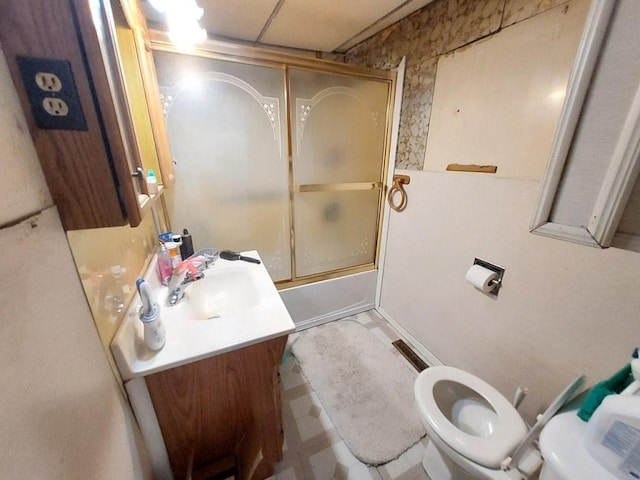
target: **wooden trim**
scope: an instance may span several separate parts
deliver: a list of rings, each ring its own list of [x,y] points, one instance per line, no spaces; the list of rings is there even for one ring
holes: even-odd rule
[[[491,165],[460,164],[450,164],[446,166],[446,171],[466,172],[481,173],[489,173],[493,174],[497,172],[497,166]]]
[[[554,139],[551,154],[544,175],[542,184],[533,218],[529,229],[533,232],[547,224],[550,220],[551,211],[562,175],[569,151],[579,120],[583,106],[607,30],[609,21],[615,5],[615,0],[603,0],[592,3],[573,69],[569,81],[567,93]]]
[[[142,165],[137,149],[131,149],[135,136],[125,101],[125,95],[118,63],[114,50],[116,46],[112,37],[105,38],[104,51],[101,47],[101,41],[94,22],[101,22],[98,27],[107,32],[111,31],[106,16],[111,14],[105,11],[104,5],[100,5],[100,11],[91,12],[90,3],[83,0],[71,0],[75,5],[82,36],[82,42],[87,54],[88,67],[91,71],[92,80],[106,132],[114,170],[119,180],[119,193],[125,206],[127,221],[133,227],[139,225],[142,219],[138,197],[138,192],[134,186],[134,180],[131,175],[135,168]]]
[[[640,171],[640,86],[636,92],[634,99],[624,123],[610,163],[594,206],[587,229],[600,245],[605,247],[610,246]]]
[[[584,245],[594,247],[601,247],[585,228],[547,222],[531,232],[540,235],[563,240],[567,240]]]
[[[153,55],[148,43],[143,34],[144,29],[138,28],[133,31],[141,75],[149,114],[158,161],[160,168],[163,182],[165,187],[169,187],[175,183],[175,175],[165,122],[160,99],[160,95]]]

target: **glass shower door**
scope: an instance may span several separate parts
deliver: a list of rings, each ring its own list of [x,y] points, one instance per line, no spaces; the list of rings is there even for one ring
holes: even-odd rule
[[[375,263],[385,152],[390,83],[373,79],[320,72],[298,68],[290,68],[288,77],[291,102],[293,178],[294,256],[296,278]]]
[[[176,183],[164,196],[173,229],[188,228],[193,236],[195,249],[209,246],[235,250],[258,249],[274,281],[291,279],[289,177],[284,90],[284,68],[252,65],[155,50],[154,56],[175,169]]]

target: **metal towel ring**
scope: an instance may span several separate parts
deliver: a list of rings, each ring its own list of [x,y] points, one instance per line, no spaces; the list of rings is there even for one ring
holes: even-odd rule
[[[405,191],[403,185],[410,184],[410,177],[407,175],[394,175],[392,185],[388,192],[387,199],[390,206],[394,211],[400,212],[404,210],[407,204],[407,195]],[[399,192],[401,197],[399,205],[395,205],[393,197],[396,192]]]

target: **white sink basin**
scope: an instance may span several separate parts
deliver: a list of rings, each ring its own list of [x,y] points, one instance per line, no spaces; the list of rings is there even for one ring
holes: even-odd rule
[[[161,350],[152,353],[143,342],[143,326],[137,314],[140,304],[140,298],[136,295],[111,344],[111,349],[123,380],[143,376],[237,349],[294,332],[295,326],[270,277],[263,264],[258,265],[241,261],[217,260],[214,265],[205,271],[205,277],[189,286],[182,301],[173,307],[165,306],[168,288],[160,285],[156,273],[155,258],[144,277],[151,285],[161,309],[160,315],[166,331],[166,344]],[[242,255],[259,258],[257,251],[248,251]]]
[[[245,266],[239,265],[218,269],[210,269],[205,272],[205,277],[188,287],[185,295],[200,319],[213,319],[243,311],[250,311],[260,304],[260,293],[250,273]]]

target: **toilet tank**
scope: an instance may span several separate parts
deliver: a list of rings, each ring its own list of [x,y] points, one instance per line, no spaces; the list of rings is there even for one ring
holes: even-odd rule
[[[623,480],[635,480],[640,479],[640,394],[626,394],[607,396],[587,424],[585,443],[586,449],[593,457],[597,461],[618,479]]]
[[[541,433],[540,438],[540,448],[545,462],[539,480],[640,480],[640,382],[633,382],[622,394],[608,396],[598,408],[588,423],[581,420],[575,411],[570,411],[557,415],[550,420]]]

